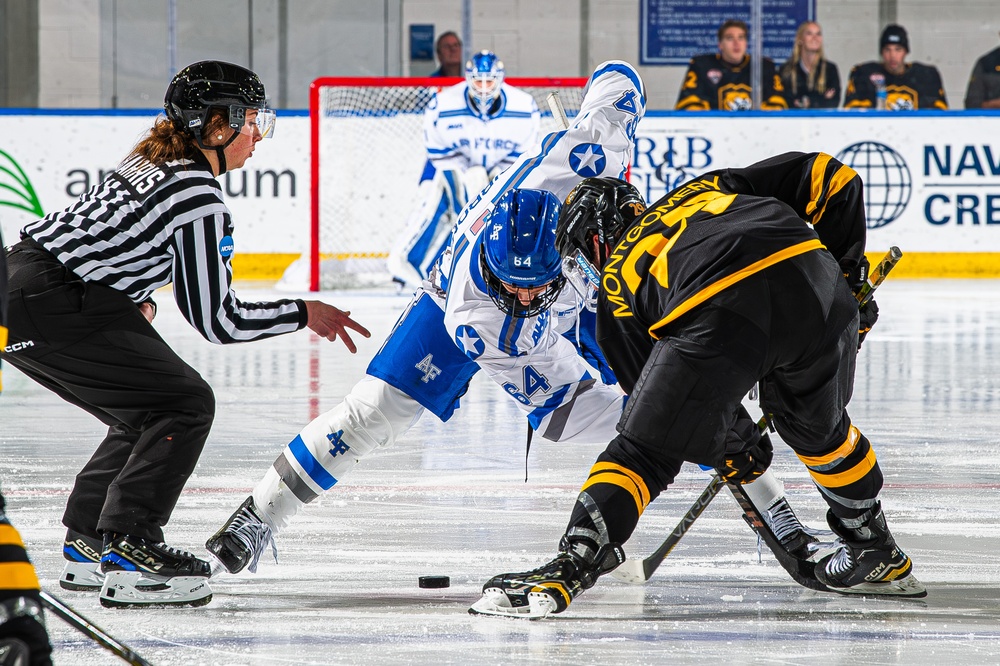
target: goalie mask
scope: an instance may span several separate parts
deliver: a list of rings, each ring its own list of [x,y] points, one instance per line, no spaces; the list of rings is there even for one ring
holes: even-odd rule
[[[585,305],[590,311],[595,311],[600,283],[600,272],[614,247],[627,229],[645,210],[645,202],[636,188],[625,181],[607,177],[585,179],[571,191],[560,214],[556,234],[556,246],[563,259],[563,272],[567,280],[584,300]]]
[[[555,247],[555,233],[561,204],[553,194],[543,190],[513,189],[505,192],[496,205],[482,234],[480,265],[487,293],[501,311],[515,318],[535,317],[551,307],[565,283],[561,270],[561,259]]]
[[[469,97],[476,105],[481,113],[487,113],[500,93],[505,73],[504,65],[495,54],[487,50],[483,50],[473,56],[466,64],[466,79]]]
[[[241,66],[221,61],[202,61],[188,66],[176,74],[166,90],[164,102],[165,113],[178,129],[194,137],[200,148],[215,150],[220,159],[220,165],[225,172],[224,148],[234,141],[241,131],[253,131],[253,127],[246,126],[247,110],[257,110],[255,123],[263,138],[272,137],[276,113],[266,108],[266,93],[263,84],[255,73]],[[236,131],[223,146],[206,146],[203,141],[203,130],[209,120],[213,108],[222,110],[230,127]]]

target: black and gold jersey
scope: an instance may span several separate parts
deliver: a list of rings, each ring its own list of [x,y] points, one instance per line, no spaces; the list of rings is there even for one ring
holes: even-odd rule
[[[787,153],[744,168],[712,171],[672,191],[648,208],[626,231],[603,268],[598,308],[598,340],[623,388],[630,393],[656,340],[668,332],[671,323],[754,273],[802,253],[827,249],[838,261],[845,275],[853,274],[864,255],[866,231],[862,181],[855,171],[825,153]]]
[[[968,84],[965,100],[965,109],[982,108],[984,102],[1000,98],[1000,48],[996,48],[978,59],[972,70]]]
[[[679,110],[701,111],[706,110],[742,111],[752,110],[751,57],[747,54],[739,65],[732,65],[723,60],[719,54],[704,54],[691,59],[675,108]],[[782,83],[773,61],[765,57],[761,63],[761,76],[763,88],[761,96],[761,108],[765,110],[780,110],[789,108],[783,96]]]
[[[917,63],[907,63],[903,74],[897,75],[889,73],[881,63],[873,61],[855,66],[850,73],[845,96],[844,108],[858,108],[873,109],[877,107],[877,93],[880,86],[886,89],[885,109],[900,111],[922,109],[932,109],[947,110],[948,106],[940,74],[936,67]]]

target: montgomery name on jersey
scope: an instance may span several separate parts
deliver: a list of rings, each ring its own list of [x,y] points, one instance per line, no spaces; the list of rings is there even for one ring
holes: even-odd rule
[[[598,340],[623,388],[630,394],[655,344],[677,319],[747,276],[799,254],[827,248],[847,275],[852,274],[864,256],[866,229],[861,201],[862,183],[853,170],[833,160],[829,155],[789,153],[746,168],[714,171],[700,177],[671,192],[653,204],[616,247],[603,271],[602,285],[620,285],[620,289],[602,289],[598,304]],[[640,349],[621,342],[645,339],[648,345]]]
[[[474,166],[479,166],[491,172],[498,167],[504,168],[509,165],[537,140],[540,123],[540,112],[534,99],[530,94],[504,83],[489,108],[484,113],[469,97],[467,83],[459,83],[441,91],[432,99],[424,116],[424,135],[428,158],[437,171],[459,170],[463,172]]]
[[[845,98],[844,108],[876,109],[879,88],[884,88],[886,92],[885,109],[899,111],[922,109],[932,109],[947,110],[948,106],[940,74],[935,67],[917,63],[906,63],[903,73],[896,75],[889,72],[881,62],[872,61],[855,66],[850,73]]]
[[[720,54],[704,54],[691,59],[675,108],[679,110],[699,111],[706,110],[743,111],[752,109],[751,55],[745,55],[739,64],[733,65],[725,61]],[[763,88],[761,96],[761,108],[765,110],[780,110],[789,108],[784,96],[783,84],[772,60],[764,57],[761,63],[761,77]]]

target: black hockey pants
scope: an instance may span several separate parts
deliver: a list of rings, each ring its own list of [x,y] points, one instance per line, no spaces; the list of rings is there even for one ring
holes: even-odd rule
[[[110,427],[107,435],[76,479],[63,519],[65,526],[95,539],[106,530],[159,541],[177,500],[200,455],[214,419],[215,400],[210,386],[163,341],[132,301],[118,290],[79,279],[51,254],[29,239],[11,247],[7,257],[9,272],[9,340],[3,359],[69,402],[86,410]]]

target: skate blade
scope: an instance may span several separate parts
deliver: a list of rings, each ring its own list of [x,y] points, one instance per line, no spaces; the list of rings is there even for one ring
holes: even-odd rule
[[[627,560],[610,573],[611,577],[623,582],[634,585],[644,585],[648,580],[645,574],[642,560]]]
[[[211,579],[215,578],[224,573],[230,573],[224,563],[213,553],[209,550],[209,556],[205,559],[209,562],[210,568],[210,573],[209,578]]]
[[[483,591],[483,597],[469,608],[468,612],[473,615],[487,615],[528,619],[541,619],[556,611],[556,603],[548,594],[532,592],[528,594],[528,605],[518,606],[513,606],[505,593],[497,588],[489,588]]]
[[[857,595],[873,597],[898,598],[923,598],[927,596],[926,588],[914,575],[910,574],[897,580],[879,583],[865,583],[846,588],[829,587],[830,590],[844,595]]]
[[[190,576],[166,577],[161,580],[145,578],[141,572],[115,571],[105,573],[105,581],[100,593],[100,604],[107,608],[123,607],[186,606],[201,606],[209,603],[212,598],[212,591],[205,577]]]
[[[59,584],[61,588],[73,591],[98,591],[103,587],[104,575],[100,570],[100,563],[90,563],[67,561],[61,574]]]

